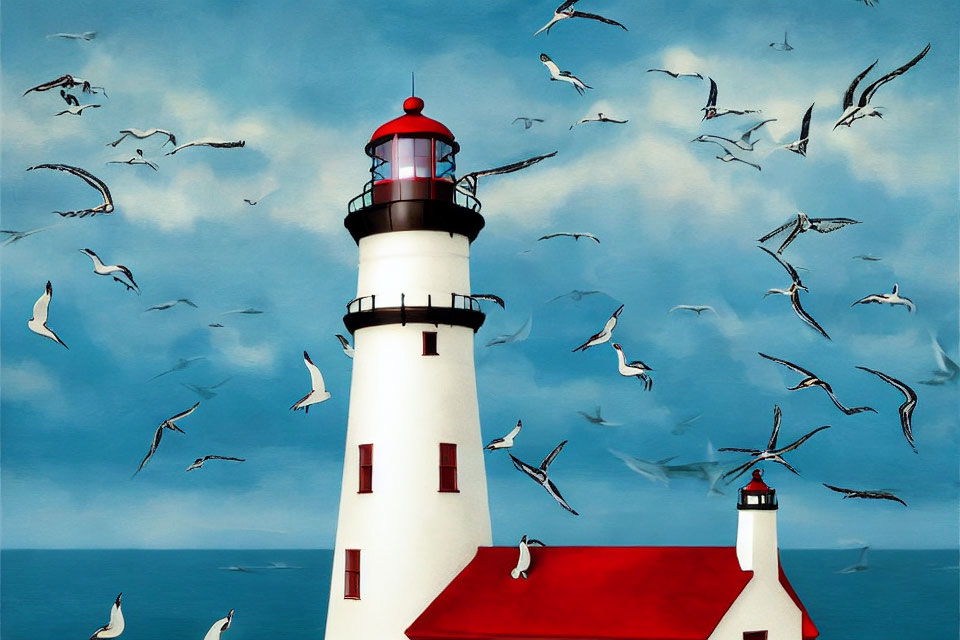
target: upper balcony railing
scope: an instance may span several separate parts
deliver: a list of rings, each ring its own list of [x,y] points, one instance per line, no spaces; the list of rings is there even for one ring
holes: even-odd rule
[[[468,295],[452,293],[448,296],[442,295],[435,297],[431,294],[421,295],[414,298],[412,304],[410,299],[404,292],[399,295],[399,306],[396,302],[396,296],[391,300],[386,300],[381,295],[379,307],[376,294],[356,298],[347,303],[346,308],[348,313],[358,313],[389,309],[399,309],[403,311],[408,308],[450,308],[481,312],[482,310],[478,300]]]
[[[371,179],[364,187],[363,192],[349,201],[348,206],[348,213],[353,213],[358,210],[368,207],[375,204],[374,191],[374,183]],[[481,208],[481,203],[474,197],[458,189],[453,189],[453,201],[460,206],[475,212],[479,212]],[[403,180],[393,181],[402,185]],[[383,202],[398,201],[393,199],[383,201]],[[424,199],[415,197],[409,199]],[[413,183],[417,181],[409,181]]]

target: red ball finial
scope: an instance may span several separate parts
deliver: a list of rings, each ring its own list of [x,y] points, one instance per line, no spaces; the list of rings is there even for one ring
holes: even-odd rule
[[[424,106],[424,102],[420,97],[411,96],[404,101],[403,108],[405,113],[411,115],[418,115],[421,113]]]

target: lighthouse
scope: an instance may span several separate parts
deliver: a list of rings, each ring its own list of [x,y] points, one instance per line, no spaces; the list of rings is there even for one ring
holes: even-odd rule
[[[344,224],[359,247],[357,296],[348,303],[344,324],[353,335],[355,347],[341,491],[326,630],[326,640],[402,640],[407,627],[475,556],[478,548],[492,543],[474,367],[474,335],[485,319],[477,301],[470,296],[469,250],[484,224],[479,201],[455,189],[455,157],[460,148],[447,126],[423,115],[424,101],[412,96],[403,102],[403,115],[378,127],[364,149],[371,160],[370,177],[362,193],[350,202]]]

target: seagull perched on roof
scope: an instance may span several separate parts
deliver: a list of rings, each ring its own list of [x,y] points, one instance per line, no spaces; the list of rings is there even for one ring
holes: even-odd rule
[[[850,498],[883,499],[896,501],[906,506],[908,505],[904,501],[891,493],[883,491],[853,490],[834,486],[826,483],[821,483],[827,488],[840,493],[844,493],[843,499]]]
[[[523,122],[525,130],[531,128],[534,122],[539,122],[543,124],[544,120],[540,118],[521,117],[517,117],[511,124],[513,124],[519,121]]]
[[[88,215],[92,216],[101,213],[108,214],[114,212],[114,206],[110,192],[107,186],[103,181],[81,168],[63,164],[41,164],[25,169],[28,171],[43,168],[60,171],[74,175],[80,178],[99,191],[103,199],[103,204],[90,208],[79,210],[62,212],[58,211],[54,212],[65,217],[84,217]]]
[[[32,317],[27,321],[28,328],[35,333],[48,338],[69,349],[65,343],[61,340],[57,334],[47,327],[48,315],[50,302],[52,298],[52,286],[50,281],[47,281],[44,292],[34,304]]]
[[[309,406],[315,404],[323,402],[330,398],[331,394],[326,390],[323,378],[319,368],[312,361],[306,351],[303,352],[304,363],[310,373],[311,383],[311,391],[295,403],[290,409],[295,410],[304,409],[306,414],[309,410]]]
[[[805,212],[798,210],[797,218],[787,222],[760,238],[758,242],[765,242],[789,228],[790,232],[775,253],[779,254],[802,233],[812,230],[822,234],[832,232],[852,224],[859,224],[859,221],[848,218],[809,218]]]
[[[831,386],[811,372],[793,363],[758,352],[760,356],[772,361],[778,363],[803,375],[807,376],[794,387],[788,387],[789,392],[790,391],[817,386],[821,388],[826,392],[837,408],[847,415],[851,415],[862,412],[869,411],[876,413],[876,410],[868,406],[848,408],[841,404],[834,394]]]
[[[139,296],[140,292],[139,287],[134,280],[130,269],[123,265],[105,265],[96,253],[87,248],[78,250],[92,259],[94,267],[94,273],[101,275],[107,276],[119,273],[128,279],[129,285]],[[114,276],[116,280],[122,282],[124,281]]]
[[[593,335],[589,338],[583,344],[572,350],[573,352],[580,351],[584,351],[589,348],[606,342],[610,340],[612,336],[612,332],[618,323],[618,319],[625,305],[621,304],[608,319],[601,331]]]
[[[213,459],[243,462],[246,460],[242,458],[213,455],[208,455],[201,458],[197,458],[186,470],[187,471],[202,468],[203,464],[209,460]]]
[[[682,77],[695,77],[699,79],[703,79],[703,75],[698,72],[676,72],[666,69],[652,68],[647,70],[647,72],[661,72],[671,76],[676,79]]]
[[[607,117],[600,111],[597,118],[593,118],[587,117],[581,119],[570,126],[569,129],[571,130],[577,125],[589,122],[623,123],[627,123],[629,120],[618,120]]]
[[[186,148],[197,146],[206,146],[214,148],[240,148],[245,146],[245,140],[231,141],[221,141],[210,139],[201,139],[199,140],[191,141],[176,147],[165,155],[172,155]]]
[[[106,144],[110,146],[115,147],[128,136],[132,136],[138,139],[144,139],[157,134],[164,135],[168,139],[160,146],[164,146],[169,143],[176,145],[176,138],[174,134],[164,129],[153,128],[146,130],[142,130],[134,128],[120,129],[121,137],[114,141]]]
[[[831,427],[828,425],[822,426],[808,433],[792,443],[780,448],[776,448],[781,421],[781,409],[775,404],[774,413],[774,424],[771,437],[765,449],[731,448],[720,448],[716,451],[727,451],[748,453],[754,457],[749,461],[725,473],[723,477],[733,476],[726,482],[728,484],[747,471],[757,463],[768,460],[781,464],[795,474],[800,475],[792,466],[783,459],[782,455],[796,449],[816,433]]]
[[[787,32],[785,30],[784,38],[783,43],[773,42],[768,45],[776,50],[783,51],[790,51],[794,49],[787,41]]]
[[[621,345],[613,342],[612,347],[617,352],[618,360],[618,370],[621,375],[627,377],[635,377],[643,383],[643,388],[648,391],[652,389],[653,381],[647,374],[648,371],[652,371],[653,369],[639,360],[627,362]]]
[[[899,295],[899,287],[896,282],[891,293],[871,294],[860,299],[850,305],[877,303],[880,304],[888,304],[892,306],[900,305],[905,306],[909,313],[915,310],[915,306],[911,299]]]
[[[726,115],[743,115],[749,113],[759,113],[761,110],[750,110],[718,109],[716,105],[718,94],[718,88],[716,83],[712,78],[708,78],[710,81],[710,90],[708,96],[708,100],[705,106],[701,110],[705,112],[702,121]]]
[[[791,277],[792,281],[791,285],[786,290],[773,288],[768,290],[763,297],[773,294],[777,294],[789,296],[791,301],[792,306],[795,312],[802,320],[815,329],[826,338],[830,340],[829,336],[823,329],[801,306],[799,295],[800,290],[810,292],[802,283],[795,268],[780,257],[780,255],[769,250],[764,247],[758,247],[773,257],[788,273]]]
[[[860,366],[856,368],[872,373],[884,381],[898,389],[905,396],[905,402],[901,404],[898,410],[903,433],[908,443],[916,454],[918,452],[914,444],[914,439],[912,431],[912,414],[916,407],[918,398],[916,392],[903,382],[879,371]]]
[[[519,543],[519,553],[518,562],[515,568],[511,570],[511,577],[514,579],[520,578],[527,579],[527,573],[531,564],[531,557],[529,545],[542,546],[546,546],[542,542],[536,539],[528,539],[525,533]]]
[[[554,484],[548,477],[548,467],[563,448],[568,441],[564,440],[548,454],[539,467],[535,468],[508,453],[515,467],[537,482],[565,509],[569,511],[574,515],[579,515],[563,498]]]
[[[471,196],[476,196],[479,178],[492,175],[497,175],[515,172],[523,169],[539,162],[545,159],[557,155],[557,150],[550,153],[532,157],[524,160],[489,169],[467,173],[459,178],[455,184],[456,189],[461,192]]]
[[[175,422],[192,414],[201,402],[197,402],[192,407],[165,420],[158,426],[156,430],[148,452],[142,460],[137,470],[132,476],[136,476],[143,467],[156,451],[161,441],[165,428],[182,433],[185,433]]]
[[[537,240],[540,241],[560,237],[572,237],[578,241],[580,237],[584,237],[594,241],[594,242],[599,243],[600,241],[598,237],[591,233],[581,232],[557,232],[542,236]]]
[[[204,640],[220,640],[222,633],[230,628],[232,617],[234,613],[234,609],[232,609],[228,612],[227,616],[216,621],[210,628],[204,637]]]
[[[545,31],[549,34],[550,29],[558,22],[565,19],[574,18],[580,18],[591,19],[615,26],[618,26],[626,31],[626,27],[617,21],[595,14],[582,12],[574,10],[573,5],[579,0],[566,0],[554,10],[554,14],[550,21],[533,34],[535,36]]]
[[[489,442],[484,448],[486,450],[493,450],[510,448],[513,446],[515,437],[518,435],[522,428],[522,421],[518,419],[516,426],[507,434],[501,438],[497,438]]]
[[[104,639],[109,638],[115,638],[121,635],[125,627],[125,622],[121,607],[122,595],[122,591],[116,598],[111,608],[109,622],[105,625],[101,627],[92,634],[90,640]]]
[[[545,53],[540,53],[540,61],[545,65],[550,73],[550,80],[566,82],[570,83],[580,95],[584,95],[586,89],[592,89],[592,87],[586,84],[581,80],[569,71],[561,71],[556,63]]]
[[[343,335],[339,334],[335,334],[335,336],[338,340],[341,346],[343,352],[347,357],[353,359],[355,352],[354,347],[352,347],[347,339]]]
[[[922,59],[930,50],[929,42],[924,49],[910,61],[897,69],[879,78],[863,90],[856,105],[852,102],[854,94],[859,83],[874,67],[879,61],[875,61],[854,78],[846,91],[843,102],[843,113],[835,124],[834,129],[842,125],[850,127],[855,120],[869,116],[882,117],[881,113],[874,107],[869,104],[872,97],[879,87],[907,71]]]

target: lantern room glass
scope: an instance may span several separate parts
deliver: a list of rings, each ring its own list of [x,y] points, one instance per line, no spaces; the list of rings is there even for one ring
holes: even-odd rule
[[[370,170],[373,182],[377,183],[388,180],[431,179],[438,179],[453,183],[455,179],[455,150],[453,146],[441,140],[432,138],[404,137],[395,136],[392,140],[388,140],[373,148],[371,154],[372,162]]]

